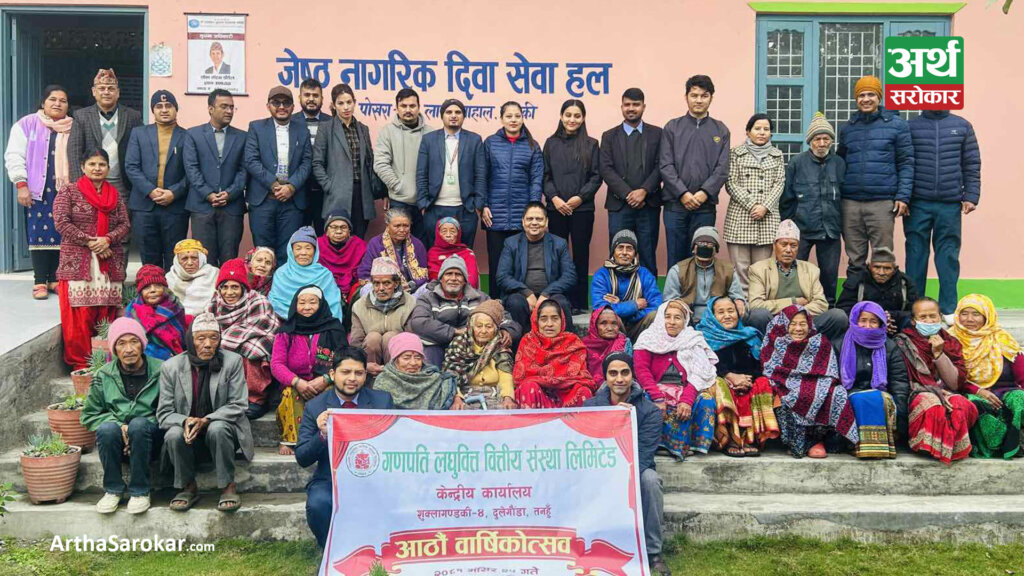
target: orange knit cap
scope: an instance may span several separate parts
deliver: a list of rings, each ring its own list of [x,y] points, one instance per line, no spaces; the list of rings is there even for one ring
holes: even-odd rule
[[[853,95],[855,99],[860,93],[867,91],[872,91],[876,93],[881,97],[882,95],[882,87],[880,79],[874,76],[864,76],[856,82]]]

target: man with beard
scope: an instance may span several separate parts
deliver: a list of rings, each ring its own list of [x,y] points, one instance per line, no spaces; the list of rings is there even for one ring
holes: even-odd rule
[[[317,135],[320,123],[331,120],[331,116],[321,111],[323,102],[323,89],[321,84],[316,78],[306,78],[299,86],[300,111],[292,115],[292,120],[305,123],[310,135],[310,143],[311,149]],[[324,233],[324,218],[322,214],[323,202],[323,191],[317,179],[313,178],[309,181],[307,209],[304,211],[303,226],[313,226],[318,236]]]
[[[414,236],[424,240],[423,216],[417,205],[416,172],[420,144],[424,135],[437,129],[427,124],[425,117],[420,111],[420,103],[418,93],[410,88],[404,88],[396,94],[396,115],[379,133],[374,150],[373,169],[388,189],[388,202],[390,206],[401,206],[413,217],[412,232]],[[433,229],[428,232],[433,236]]]

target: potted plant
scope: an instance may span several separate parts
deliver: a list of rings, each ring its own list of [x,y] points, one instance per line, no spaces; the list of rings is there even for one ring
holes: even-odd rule
[[[94,349],[89,360],[89,367],[77,370],[71,372],[71,377],[74,387],[76,395],[87,395],[90,387],[93,376],[109,361],[107,352],[100,349]]]
[[[30,445],[21,455],[21,465],[30,501],[34,504],[50,501],[63,503],[73,491],[81,455],[81,449],[76,446],[69,446],[58,434],[52,433],[48,436],[31,436]]]
[[[110,321],[106,319],[101,319],[96,326],[96,334],[91,341],[93,350],[102,350],[106,352],[110,350],[109,345],[107,341],[109,332]]]
[[[66,397],[63,402],[52,404],[47,407],[47,416],[51,431],[60,435],[67,442],[75,446],[79,446],[85,453],[96,445],[96,436],[94,432],[90,431],[82,424],[80,419],[85,399],[83,395],[74,394]]]
[[[138,295],[137,289],[135,283],[124,283],[122,290],[122,304],[121,308],[122,312]]]

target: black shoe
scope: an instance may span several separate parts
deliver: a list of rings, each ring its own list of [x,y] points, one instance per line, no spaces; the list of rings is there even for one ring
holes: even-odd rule
[[[658,576],[671,576],[671,571],[660,554],[649,557],[649,565],[652,571],[652,573]]]

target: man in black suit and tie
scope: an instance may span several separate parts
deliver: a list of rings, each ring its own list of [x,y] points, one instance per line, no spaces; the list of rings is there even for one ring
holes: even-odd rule
[[[226,261],[237,257],[243,233],[245,206],[243,197],[247,176],[243,160],[246,132],[230,126],[234,112],[233,97],[227,90],[217,89],[208,95],[209,122],[189,129],[185,144],[184,163],[189,182],[189,192],[185,206],[190,215],[193,238],[200,241],[208,251],[208,262],[218,268]]]
[[[305,404],[295,451],[296,460],[300,466],[307,467],[317,463],[317,468],[306,487],[307,495],[306,512],[307,522],[321,548],[325,547],[333,510],[332,499],[332,482],[329,449],[327,438],[328,409],[339,409],[382,410],[395,408],[392,397],[388,392],[364,388],[367,376],[365,351],[350,346],[337,351],[333,359],[333,368],[328,374],[333,386]]]
[[[299,86],[299,97],[301,110],[292,116],[293,121],[304,122],[309,132],[312,148],[321,123],[330,121],[332,117],[322,112],[323,96],[323,86],[316,78],[306,78]],[[319,236],[324,233],[324,218],[322,214],[324,198],[322,189],[315,177],[308,180],[307,207],[304,213],[303,226],[313,226]]]
[[[312,160],[309,133],[304,122],[292,122],[291,114],[294,108],[292,92],[284,86],[277,86],[269,91],[267,108],[272,117],[250,122],[245,146],[244,163],[249,175],[249,183],[246,198],[250,212],[250,228],[255,246],[269,246],[275,250],[278,263],[287,261],[289,237],[302,225],[303,212],[307,206],[307,185],[311,170]]]
[[[602,134],[600,150],[601,175],[607,186],[605,206],[609,213],[609,238],[613,238],[618,231],[627,229],[635,231],[638,239],[640,263],[656,276],[658,271],[656,256],[660,233],[661,191],[661,181],[659,157],[662,128],[643,122],[645,106],[644,93],[638,88],[629,88],[623,94],[620,107],[625,121]]]

